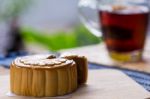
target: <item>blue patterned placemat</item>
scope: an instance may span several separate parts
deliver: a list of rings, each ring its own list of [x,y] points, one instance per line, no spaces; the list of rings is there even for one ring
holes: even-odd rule
[[[146,90],[150,91],[150,74],[148,73],[140,72],[131,70],[116,68],[118,67],[110,67],[96,64],[90,63],[89,64],[89,69],[92,69],[90,70],[95,69],[115,69],[120,70],[126,74],[138,83],[143,86]],[[15,56],[23,56],[28,54],[25,52],[15,52],[13,53],[8,54],[10,55],[4,56],[0,55],[0,65],[6,67],[4,68],[9,68],[9,66],[13,59],[17,57]]]

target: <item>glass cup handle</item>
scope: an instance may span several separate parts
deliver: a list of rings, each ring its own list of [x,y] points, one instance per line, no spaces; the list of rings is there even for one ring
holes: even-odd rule
[[[103,36],[102,35],[100,27],[100,21],[98,17],[99,17],[98,14],[97,0],[80,0],[79,5],[78,3],[79,16],[82,22],[89,31],[95,35],[99,37]]]

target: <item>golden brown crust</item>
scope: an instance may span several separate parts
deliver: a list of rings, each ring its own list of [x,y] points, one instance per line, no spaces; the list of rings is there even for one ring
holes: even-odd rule
[[[10,69],[10,88],[12,92],[18,95],[29,96],[41,97],[50,96],[58,96],[67,94],[72,92],[77,89],[77,72],[76,65],[74,61],[61,58],[53,59],[48,59],[38,58],[32,59],[32,57],[32,56],[29,56],[28,57],[26,61],[25,57],[18,58],[11,64]],[[41,63],[41,60],[45,60],[44,63],[41,64],[37,64],[40,63],[38,61],[40,61]],[[53,62],[55,63],[53,64],[52,64],[46,61],[48,61]],[[35,63],[36,59],[38,60],[37,62],[36,61]],[[35,62],[32,63],[32,61],[33,61]],[[31,59],[31,62],[28,62],[30,61]],[[45,61],[46,62],[46,66],[45,63]],[[22,58],[22,62],[21,60]],[[57,61],[55,62],[53,61]],[[47,64],[48,63],[50,64]]]
[[[49,55],[36,55],[21,57],[15,59],[12,63],[10,67],[10,88],[12,92],[18,95],[31,96],[39,97],[52,96],[58,96],[67,94],[72,92],[75,91],[80,84],[86,83],[87,79],[87,61],[86,57],[77,55],[71,55],[71,54],[63,57],[61,56],[57,58],[55,56]]]
[[[70,53],[64,53],[59,57],[65,58],[70,60],[74,60],[77,66],[78,81],[78,84],[85,84],[87,82],[88,72],[88,65],[87,58],[84,56],[79,55]]]

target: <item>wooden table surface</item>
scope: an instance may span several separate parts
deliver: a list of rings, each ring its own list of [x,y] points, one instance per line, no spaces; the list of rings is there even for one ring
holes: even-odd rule
[[[146,42],[145,49],[143,53],[143,61],[136,62],[132,62],[124,63],[118,62],[113,60],[109,57],[108,52],[106,49],[106,47],[104,43],[99,44],[95,45],[88,46],[82,47],[71,49],[61,50],[60,53],[69,52],[85,56],[87,57],[89,62],[101,65],[113,67],[117,67],[127,69],[133,70],[140,71],[148,73],[150,73],[150,40]]]
[[[130,78],[121,72],[116,70],[112,70],[108,69],[110,70],[95,70],[89,71],[88,83],[87,86],[81,88],[70,96],[70,94],[68,98],[66,99],[103,99],[149,99],[150,97],[150,93],[147,91],[145,89]],[[0,99],[35,99],[37,98],[25,97],[17,97],[19,96],[11,97],[7,96],[6,93],[9,92],[9,69],[8,69],[1,67],[0,68],[0,90],[1,88],[0,95]],[[62,97],[64,98],[46,98],[47,99],[65,99],[67,98]],[[120,85],[116,85],[116,83],[118,84]],[[46,99],[45,98],[41,98],[44,99]]]
[[[87,84],[78,88],[76,91],[71,94],[64,96],[60,97],[56,97],[38,98],[32,97],[14,96],[8,96],[5,94],[9,92],[9,77],[8,73],[7,75],[0,76],[0,99],[147,99],[150,97],[150,93],[147,91],[141,86],[134,81],[122,72],[118,71],[119,70],[104,69],[102,70],[90,70],[89,72]]]

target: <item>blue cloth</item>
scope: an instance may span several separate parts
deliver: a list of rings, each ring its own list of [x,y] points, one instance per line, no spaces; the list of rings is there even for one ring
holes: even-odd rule
[[[138,83],[143,86],[146,90],[150,91],[150,74],[148,73],[140,72],[126,69],[122,69],[115,67],[110,67],[96,64],[90,63],[89,62],[88,68],[92,70],[93,69],[115,69],[120,70],[126,74]],[[12,61],[13,60],[18,56],[23,56],[28,54],[25,52],[14,52],[12,53],[8,54],[10,55],[4,56],[0,55],[0,65],[6,67],[4,68],[9,68],[10,65]]]
[[[14,60],[16,57],[21,56],[27,55],[27,52],[21,51],[19,52],[14,52],[7,54],[9,55],[5,55],[5,56],[0,54],[0,65],[6,67],[4,68],[9,68],[10,64],[11,64],[12,60]]]

